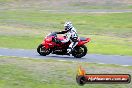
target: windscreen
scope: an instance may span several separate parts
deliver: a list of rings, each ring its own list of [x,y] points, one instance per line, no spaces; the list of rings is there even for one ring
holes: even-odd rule
[[[48,34],[47,37],[54,36],[56,37],[56,35],[57,37],[56,32],[52,32]]]

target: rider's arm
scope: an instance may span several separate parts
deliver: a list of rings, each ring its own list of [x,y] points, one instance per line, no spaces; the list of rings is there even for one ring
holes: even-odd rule
[[[68,32],[69,31],[63,31],[59,32],[55,32],[58,34],[64,34]]]

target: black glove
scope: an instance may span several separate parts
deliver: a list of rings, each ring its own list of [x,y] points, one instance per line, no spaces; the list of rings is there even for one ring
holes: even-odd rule
[[[64,34],[68,32],[69,31],[63,30],[65,31],[56,32],[56,34]]]

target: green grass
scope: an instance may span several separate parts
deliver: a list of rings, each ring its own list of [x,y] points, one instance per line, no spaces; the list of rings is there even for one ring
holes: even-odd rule
[[[32,37],[26,36],[28,37],[24,36],[26,37],[16,37],[12,36],[14,37],[8,36],[2,36],[1,38],[0,36],[0,40],[4,42],[0,42],[1,47],[15,48],[31,49],[36,49],[39,43],[40,45],[42,38],[38,37]]]
[[[111,54],[126,55],[132,55],[132,42],[127,40],[128,39],[123,38],[119,38],[106,36],[92,35],[89,37],[92,39],[90,43],[88,44],[87,44],[89,51],[89,53],[96,53],[101,54],[99,53],[104,54]]]
[[[0,43],[0,47],[15,48],[34,49],[41,43],[44,36],[48,33],[52,31],[58,31],[63,30],[63,26],[64,22],[68,20],[72,21],[78,32],[80,36],[89,37],[91,38],[91,42],[88,44],[89,53],[108,54],[128,55],[132,55],[132,21],[131,17],[132,13],[113,13],[109,14],[103,13],[94,14],[82,13],[55,13],[49,12],[51,13],[46,12],[36,11],[31,10],[31,11],[22,10],[18,11],[19,10],[12,11],[6,10],[8,11],[1,11],[0,18],[0,38],[1,42]]]
[[[129,5],[128,8],[131,9],[132,7],[132,5]]]
[[[17,0],[0,0],[0,4],[2,2],[12,2]]]
[[[8,24],[12,26],[19,25],[26,26],[34,28],[43,30],[47,29],[54,30],[58,30],[63,28],[63,23],[68,20],[72,21],[77,29],[78,29],[78,32],[85,34],[93,33],[98,34],[105,34],[103,33],[110,34],[117,34],[121,36],[131,36],[131,34],[132,22],[131,24],[132,19],[130,19],[132,14],[132,13],[122,13],[104,14],[96,14],[78,13],[51,13],[36,11],[27,11],[24,10],[20,11],[1,11],[0,18],[0,22],[2,25],[6,24],[4,25]]]
[[[0,57],[0,88],[52,88],[69,88],[67,87],[74,88],[82,88],[82,86],[80,86],[76,83],[76,79],[75,79],[79,65],[83,65],[81,66],[88,72],[86,73],[92,74],[99,73],[103,74],[107,73],[120,74],[132,74],[131,68],[132,68],[131,66],[125,67],[117,65],[103,65],[91,63],[78,62],[60,61],[50,59],[46,60],[38,59],[33,59],[25,58],[27,59],[22,58],[12,57]],[[84,85],[83,88],[128,88],[132,87],[131,83],[129,84],[92,84]]]

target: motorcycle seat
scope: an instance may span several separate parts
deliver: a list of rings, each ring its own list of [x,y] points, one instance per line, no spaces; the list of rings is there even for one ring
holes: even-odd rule
[[[57,39],[62,40],[66,39],[62,36],[61,37],[57,37]]]

